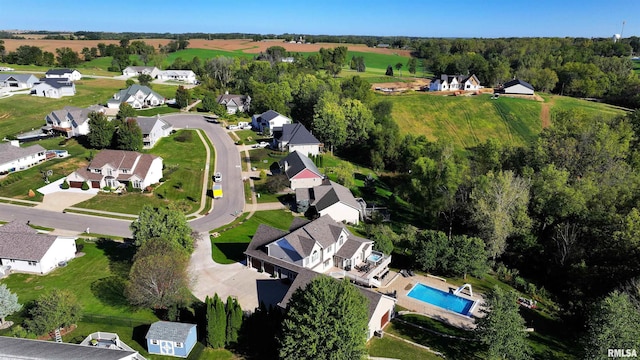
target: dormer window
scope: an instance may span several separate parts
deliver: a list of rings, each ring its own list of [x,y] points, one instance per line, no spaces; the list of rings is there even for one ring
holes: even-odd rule
[[[312,263],[316,262],[319,258],[319,253],[316,249],[312,254],[312,260],[311,258]]]

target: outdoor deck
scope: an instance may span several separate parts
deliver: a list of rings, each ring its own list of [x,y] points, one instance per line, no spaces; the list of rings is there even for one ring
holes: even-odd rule
[[[89,335],[82,341],[80,345],[104,348],[108,349],[129,351],[133,352],[137,352],[119,339],[119,337],[116,333],[102,332],[97,332]],[[140,360],[147,360],[139,354],[137,354],[135,359]]]
[[[379,255],[381,257],[376,261],[367,259],[366,261],[356,265],[347,271],[347,270],[334,267],[331,268],[325,273],[333,277],[340,278],[348,278],[361,285],[372,287],[382,287],[384,280],[389,276],[389,267],[391,260],[391,256],[376,252],[375,255]]]

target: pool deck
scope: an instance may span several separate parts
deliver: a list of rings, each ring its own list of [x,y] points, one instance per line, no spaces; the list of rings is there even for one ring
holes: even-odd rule
[[[474,318],[481,317],[480,307],[484,304],[482,297],[474,292],[474,296],[469,296],[468,289],[465,288],[458,296],[468,299],[474,300],[476,303],[472,309],[470,318],[441,308],[407,296],[414,286],[419,283],[441,290],[445,292],[449,292],[450,288],[456,289],[459,287],[438,279],[417,274],[412,277],[404,277],[398,273],[394,272],[389,274],[389,282],[378,289],[379,292],[387,294],[396,291],[397,295],[397,304],[413,312],[420,313],[448,324],[457,327],[470,330],[476,327]]]

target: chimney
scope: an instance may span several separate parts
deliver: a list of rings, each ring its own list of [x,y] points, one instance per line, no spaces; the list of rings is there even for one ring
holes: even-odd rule
[[[228,95],[230,93],[227,91],[225,91],[225,95]]]
[[[284,162],[284,171],[286,172],[288,170],[289,166],[288,162],[286,159]]]

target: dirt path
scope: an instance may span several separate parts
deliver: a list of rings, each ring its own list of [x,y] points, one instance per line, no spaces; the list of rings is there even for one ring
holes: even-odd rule
[[[553,97],[547,102],[543,102],[541,105],[541,112],[540,116],[541,124],[543,129],[549,127],[551,124],[550,114],[550,110],[554,102],[554,98]]]

